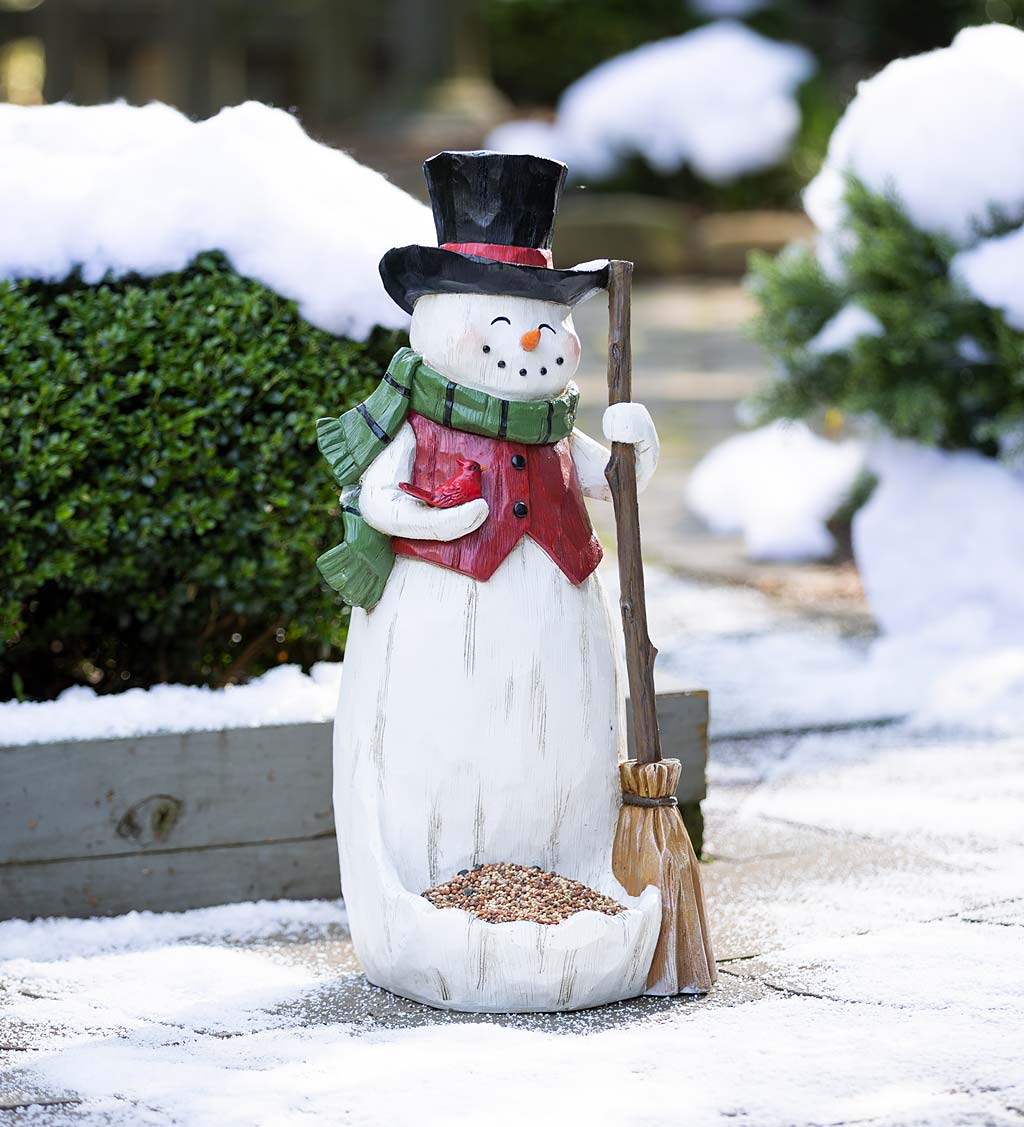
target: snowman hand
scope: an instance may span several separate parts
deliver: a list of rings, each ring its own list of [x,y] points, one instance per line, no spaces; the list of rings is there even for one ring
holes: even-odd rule
[[[428,509],[431,523],[429,534],[420,538],[428,538],[443,541],[455,540],[474,531],[482,525],[489,515],[489,507],[487,501],[481,497],[447,509]]]
[[[360,509],[364,518],[370,525],[386,535],[411,539],[449,541],[457,539],[475,530],[486,520],[489,510],[486,500],[480,498],[449,508],[433,508],[410,496],[394,486],[367,486],[365,479],[360,498]]]
[[[602,423],[603,432],[607,441],[629,443],[635,446],[637,481],[638,492],[642,492],[653,475],[659,459],[660,445],[655,425],[646,407],[641,404],[629,402],[610,405],[604,412]]]

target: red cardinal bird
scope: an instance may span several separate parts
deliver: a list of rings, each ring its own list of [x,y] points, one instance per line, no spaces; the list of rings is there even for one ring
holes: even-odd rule
[[[456,455],[460,469],[456,474],[432,491],[427,491],[407,482],[400,482],[398,487],[408,494],[432,507],[441,508],[453,507],[481,497],[481,471],[487,468],[474,461]]]

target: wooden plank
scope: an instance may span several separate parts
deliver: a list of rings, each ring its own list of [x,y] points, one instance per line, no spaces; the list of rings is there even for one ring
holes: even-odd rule
[[[299,841],[258,843],[211,849],[192,849],[148,855],[106,857],[0,866],[0,916],[28,918],[53,915],[74,916],[115,915],[134,910],[175,911],[226,903],[262,899],[336,898],[341,894],[336,841],[332,835]]]
[[[88,740],[0,749],[0,863],[136,853],[156,849],[198,847],[313,836],[333,828],[331,793],[331,726],[329,722],[105,740]]]
[[[174,910],[253,898],[336,896],[338,880],[331,793],[331,722],[0,748],[0,916],[112,914],[133,909]],[[659,694],[658,712],[664,755],[682,760],[677,796],[696,851],[701,851],[701,802],[706,793],[708,699],[705,691]],[[308,862],[309,872],[295,871]]]
[[[681,806],[698,803],[706,797],[706,773],[708,750],[709,698],[706,689],[661,693],[657,694],[657,711],[663,758],[679,758],[682,768],[676,794]],[[634,758],[632,723],[628,725],[629,735],[629,755]],[[630,703],[627,699],[627,715],[630,711]]]

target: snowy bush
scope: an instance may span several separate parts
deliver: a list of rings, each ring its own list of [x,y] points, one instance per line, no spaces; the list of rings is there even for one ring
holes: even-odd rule
[[[284,659],[314,661],[341,640],[341,605],[319,580],[313,561],[337,538],[337,495],[325,489],[312,429],[316,416],[344,408],[371,390],[397,342],[396,334],[379,331],[363,344],[336,338],[302,321],[293,303],[232,271],[221,256],[205,255],[184,272],[89,285],[74,277],[60,283],[0,282],[0,479],[0,575],[0,695],[48,696],[72,682],[87,681],[104,691],[168,680],[191,683],[241,677]]]
[[[805,204],[820,233],[816,250],[790,249],[775,260],[755,259],[751,282],[761,305],[757,334],[778,363],[780,374],[760,400],[762,417],[807,417],[829,407],[872,418],[890,434],[951,450],[965,449],[1012,462],[1024,456],[1024,299],[1024,147],[1020,143],[1020,108],[1024,101],[1024,33],[1002,24],[964,30],[950,47],[893,63],[862,85],[832,137],[825,166],[806,191]]]
[[[506,152],[532,151],[567,162],[572,177],[598,183],[611,181],[638,158],[658,177],[669,177],[684,169],[717,186],[775,167],[787,157],[800,127],[801,115],[795,93],[814,71],[814,59],[802,47],[768,40],[736,21],[721,20],[676,37],[649,43],[602,63],[569,86],[560,97],[554,125],[538,121],[513,121],[497,128],[488,139],[487,146]]]
[[[350,406],[377,381],[407,320],[381,288],[376,263],[390,246],[433,238],[430,210],[348,156],[313,141],[291,115],[252,102],[197,123],[160,103],[138,108],[119,103],[105,106],[0,107],[0,433],[0,575],[0,695],[47,696],[84,681],[103,692],[168,680],[190,683],[240,679],[286,660],[308,663],[326,655],[344,637],[340,604],[318,579],[314,558],[337,540],[338,504],[319,470],[313,423]]]
[[[297,302],[304,319],[332,333],[362,339],[376,326],[403,328],[408,320],[380,286],[376,267],[382,254],[392,246],[434,240],[429,209],[344,153],[314,142],[290,114],[251,101],[196,123],[166,105],[80,107],[62,104],[42,107],[0,106],[0,151],[4,156],[0,181],[0,278],[32,278],[58,282],[77,268],[87,284],[133,272],[148,276],[183,270],[200,252],[222,251],[236,271]]]

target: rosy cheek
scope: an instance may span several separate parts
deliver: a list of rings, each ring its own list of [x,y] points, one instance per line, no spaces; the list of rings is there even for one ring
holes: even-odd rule
[[[581,345],[578,337],[572,336],[567,339],[565,349],[567,362],[574,366],[578,363],[581,353]]]

